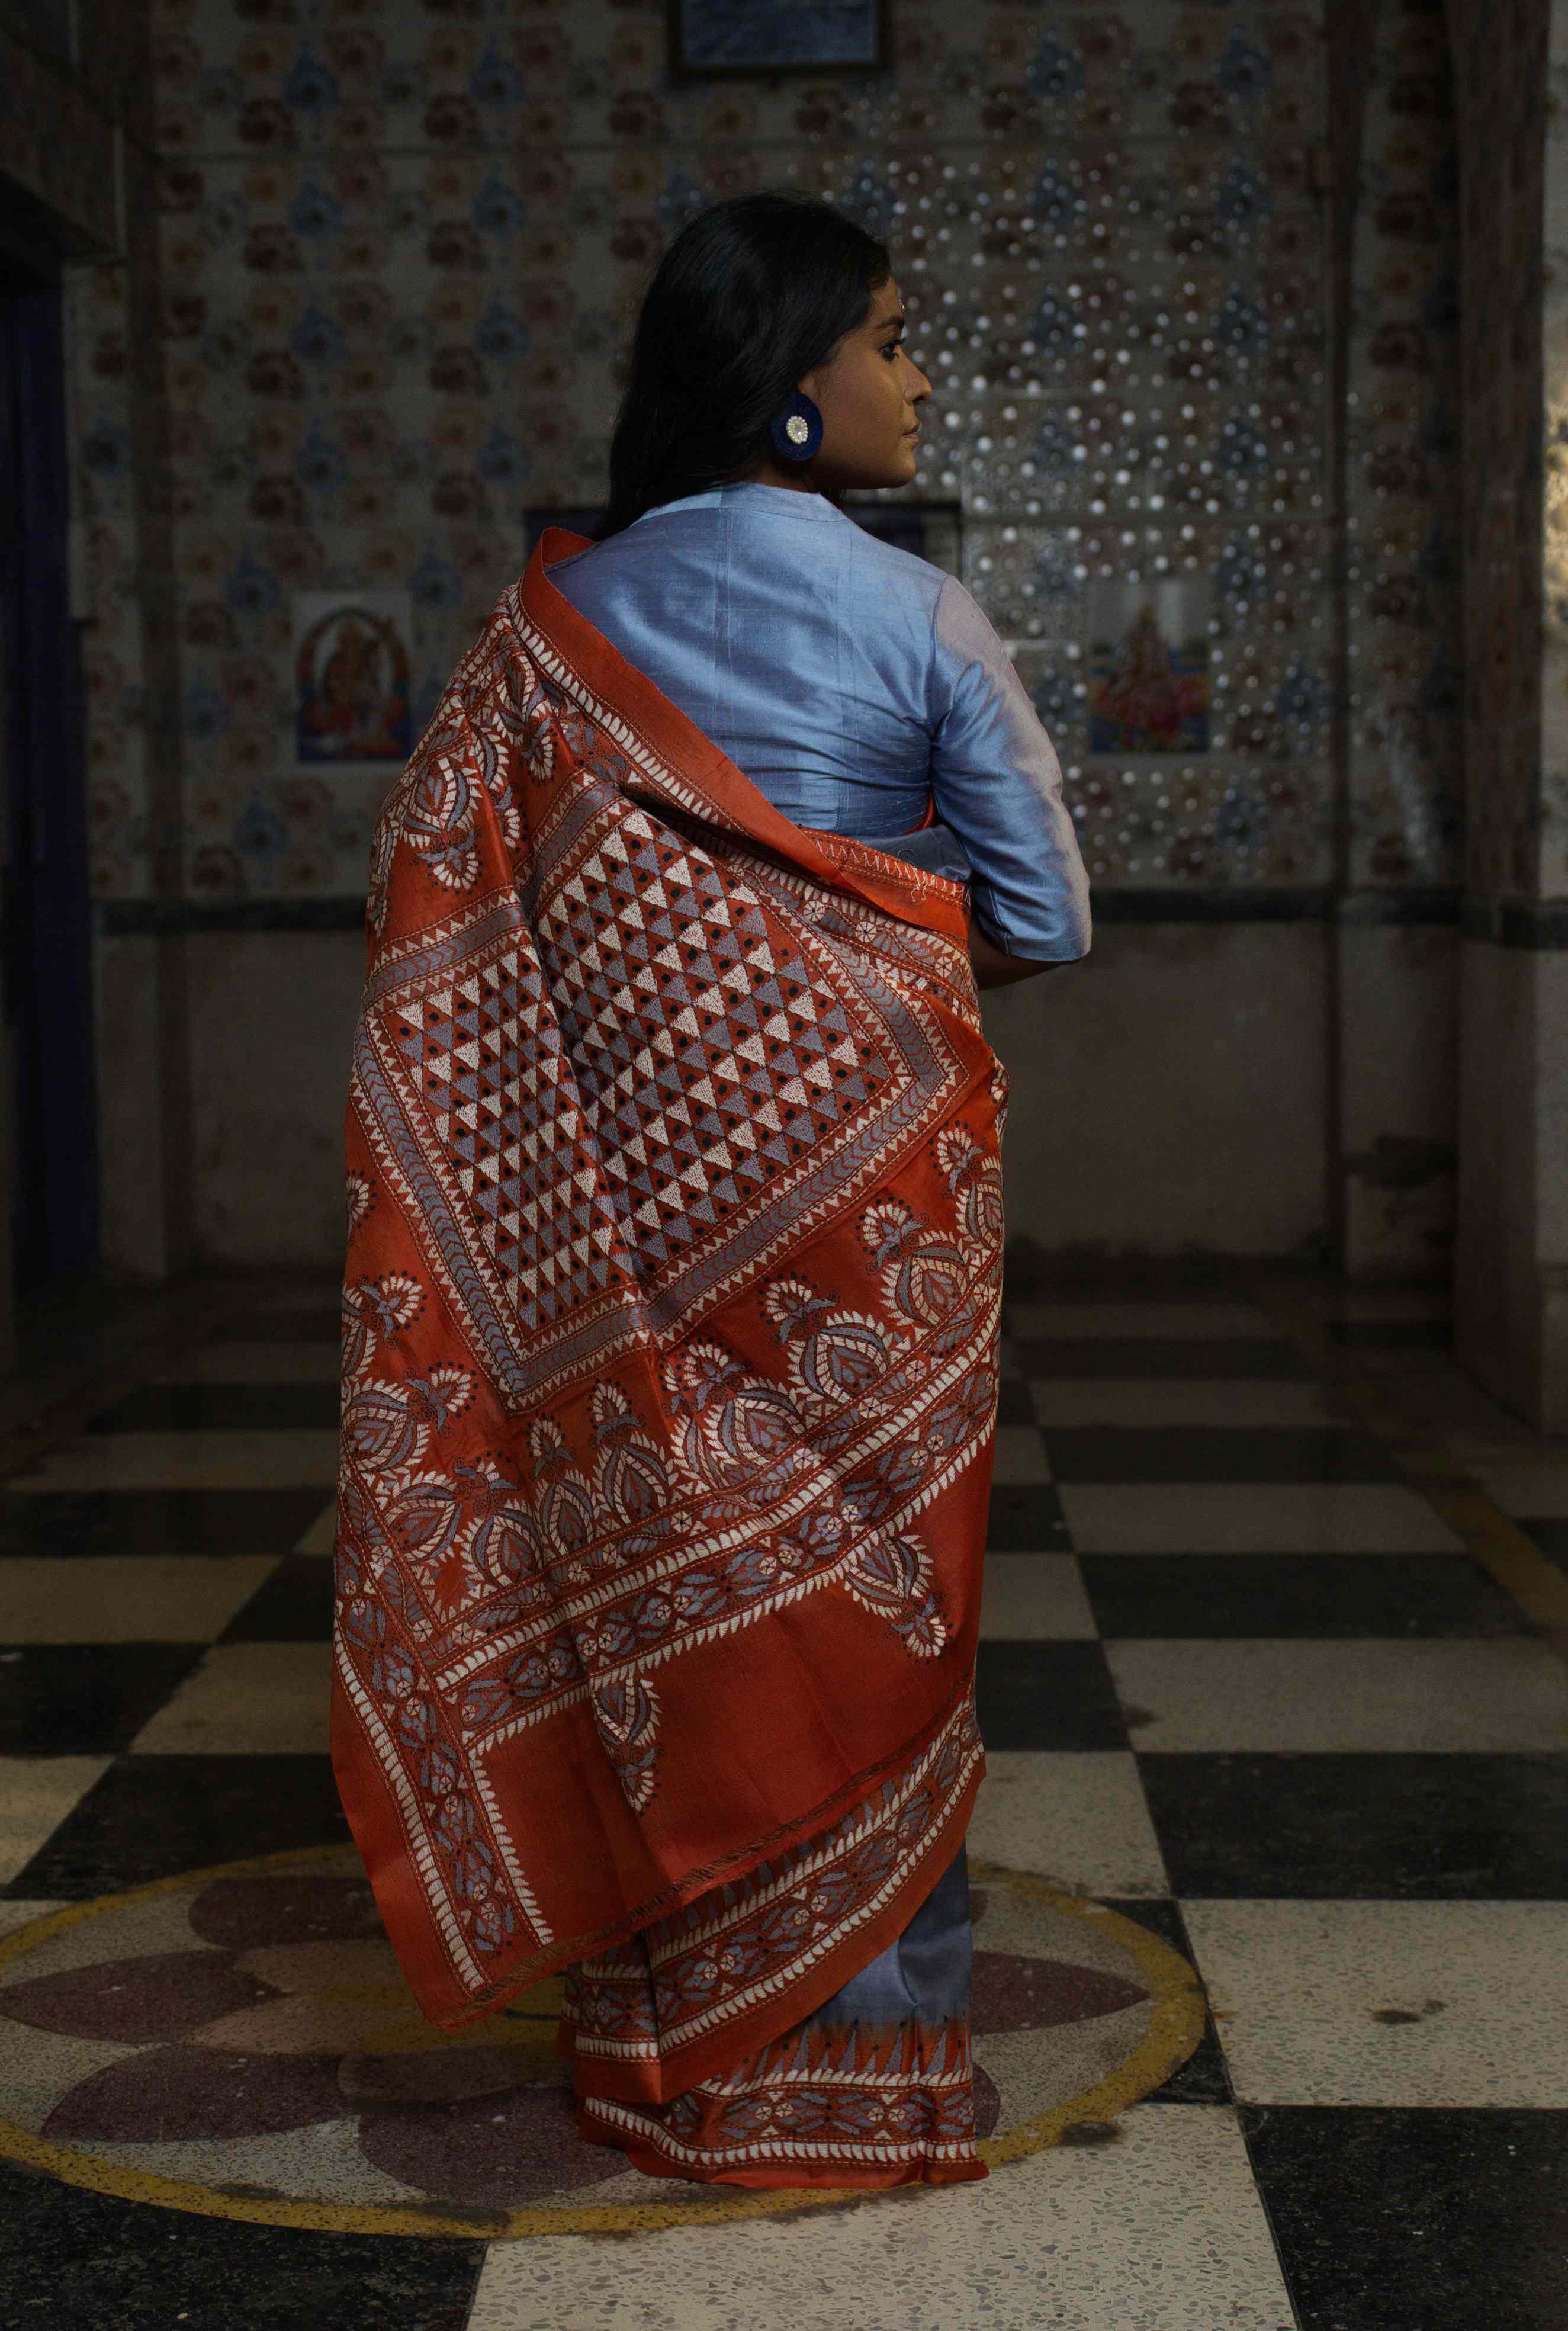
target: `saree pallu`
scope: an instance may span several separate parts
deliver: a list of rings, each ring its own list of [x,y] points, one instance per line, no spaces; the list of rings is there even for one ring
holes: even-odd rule
[[[868,845],[794,826],[552,587],[545,564],[584,545],[552,529],[462,662],[377,827],[347,1135],[348,1219],[332,1727],[335,1774],[391,1939],[424,2012],[451,2029],[569,1969],[560,2043],[574,2063],[583,2133],[657,2172],[755,2184],[935,2183],[984,2174],[974,2149],[966,2002],[944,1945],[968,1945],[960,1849],[982,1764],[972,1691],[997,1385],[1003,1072],[981,1033],[961,889]]]

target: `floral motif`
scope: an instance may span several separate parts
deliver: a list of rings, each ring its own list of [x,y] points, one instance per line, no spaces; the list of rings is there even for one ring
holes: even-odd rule
[[[400,808],[401,832],[436,881],[456,891],[470,889],[478,881],[481,862],[478,830],[481,801],[486,801],[498,821],[503,847],[516,851],[523,836],[521,821],[495,753],[495,736],[480,726],[456,738],[441,733],[426,738],[414,758],[414,782]]]
[[[374,1203],[374,1191],[367,1178],[360,1174],[350,1172],[345,1175],[345,1204],[346,1232],[349,1238],[366,1218]]]
[[[688,1484],[698,1490],[755,1491],[772,1501],[803,1433],[803,1421],[785,1388],[748,1370],[736,1356],[713,1341],[701,1341],[687,1346],[664,1369],[665,1383],[676,1421],[675,1453]]]
[[[934,1236],[904,1203],[891,1200],[868,1209],[862,1223],[864,1241],[879,1271],[884,1301],[923,1327],[936,1327],[948,1317],[964,1295],[969,1277],[962,1254],[950,1242]]]
[[[789,1351],[791,1376],[799,1402],[817,1413],[869,1398],[906,1341],[868,1315],[848,1310],[796,1279],[788,1278],[774,1281],[764,1291],[763,1307]]]
[[[941,1652],[948,1636],[946,1624],[929,1583],[929,1558],[922,1540],[912,1533],[892,1532],[867,1537],[857,1545],[852,1559],[842,1574],[844,1585],[856,1601],[889,1622],[913,1657],[932,1658]]]
[[[594,1687],[591,1698],[595,1725],[629,1803],[641,1812],[651,1799],[657,1781],[657,1731],[660,1710],[659,1697],[649,1679],[634,1672],[604,1679]]]
[[[671,1495],[669,1470],[653,1437],[640,1425],[623,1392],[611,1382],[595,1386],[592,1399],[594,1436],[598,1456],[595,1488],[598,1504],[612,1527],[626,1527],[638,1534],[632,1543],[639,1554],[658,1538],[658,1531],[650,1536],[650,1526],[665,1514]]]
[[[999,1238],[1003,1226],[1002,1175],[998,1163],[984,1151],[968,1127],[962,1125],[943,1130],[935,1144],[937,1160],[959,1204],[959,1227],[965,1237],[975,1245],[990,1251]],[[1002,1092],[993,1096],[999,1106],[1005,1098],[1005,1084]]]
[[[939,1330],[943,1348],[974,1336],[977,1301],[990,1301],[986,1273],[974,1282],[958,1251],[898,1203],[866,1209],[862,1234],[888,1305],[904,1312],[908,1327],[833,1301],[790,1273],[765,1283],[759,1306],[789,1355],[789,1388],[756,1374],[711,1339],[686,1345],[665,1367],[680,1489],[718,1518],[770,1514],[802,1489],[817,1491],[816,1505],[777,1525],[761,1544],[687,1569],[678,1580],[559,1622],[562,1599],[629,1569],[669,1542],[677,1489],[659,1446],[614,1382],[596,1385],[589,1405],[596,1461],[592,1474],[576,1462],[559,1423],[546,1415],[528,1428],[529,1486],[507,1479],[492,1459],[444,1471],[425,1467],[434,1436],[471,1401],[472,1378],[453,1367],[393,1380],[369,1371],[373,1337],[411,1324],[423,1306],[416,1282],[394,1275],[353,1288],[345,1310],[356,1341],[344,1411],[345,1448],[375,1498],[380,1522],[428,1594],[469,1604],[501,1593],[505,1603],[472,1617],[463,1641],[533,1630],[537,1640],[464,1688],[461,1716],[468,1737],[483,1738],[586,1692],[600,1738],[634,1811],[651,1803],[658,1770],[659,1697],[636,1663],[693,1629],[729,1621],[829,1576],[889,1626],[913,1658],[939,1656],[948,1633],[918,1527],[898,1527],[891,1518],[989,1425],[994,1404],[994,1368],[972,1366],[927,1415],[918,1441],[882,1450],[841,1477],[823,1469],[822,1456],[879,1409],[908,1397],[915,1329]],[[957,1125],[938,1137],[937,1156],[975,1252],[993,1252],[1001,1234],[999,1178],[971,1133]],[[369,1671],[372,1689],[390,1698],[403,1670],[384,1658]]]

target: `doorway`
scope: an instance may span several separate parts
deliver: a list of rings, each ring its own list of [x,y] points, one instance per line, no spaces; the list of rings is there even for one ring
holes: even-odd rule
[[[82,689],[78,628],[71,611],[67,386],[60,280],[0,253],[0,710],[5,799],[0,823],[0,1013],[5,1032],[0,1062],[0,1113],[8,1122],[10,1290],[25,1297],[92,1268],[99,1255],[95,1091],[92,1044],[91,937]]]

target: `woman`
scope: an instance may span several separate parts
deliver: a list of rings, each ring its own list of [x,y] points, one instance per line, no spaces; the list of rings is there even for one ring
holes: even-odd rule
[[[884,247],[823,204],[759,195],[708,209],[670,246],[641,314],[598,541],[550,532],[461,666],[380,824],[373,870],[370,961],[348,1113],[349,1216],[334,1755],[342,1793],[394,1943],[427,2013],[451,2026],[566,1971],[560,2045],[574,2064],[581,2131],[651,2173],[748,2185],[879,2185],[980,2176],[968,2029],[969,1924],[962,1841],[981,1765],[972,1686],[995,1403],[1003,1075],[980,1031],[974,992],[1086,952],[1087,892],[1051,749],[999,642],[961,585],[863,533],[837,506],[843,490],[907,484],[929,384],[902,348],[903,308]]]

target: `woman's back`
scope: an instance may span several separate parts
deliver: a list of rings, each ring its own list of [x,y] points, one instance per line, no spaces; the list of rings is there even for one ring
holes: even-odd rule
[[[894,833],[918,822],[926,808],[929,745],[927,693],[933,615],[946,577],[934,567],[871,537],[822,496],[749,483],[722,488],[657,509],[604,543],[551,570],[551,581],[628,660],[640,667],[796,823],[854,834]]]
[[[975,2130],[965,1831],[981,1760],[973,1696],[995,1416],[1005,1076],[980,1023],[974,989],[1027,978],[1088,948],[1088,895],[1054,754],[1002,643],[962,584],[862,533],[837,505],[844,493],[911,486],[929,381],[903,345],[908,320],[886,246],[830,205],[765,192],[711,205],[676,234],[644,296],[609,462],[606,538],[546,570],[537,557],[461,665],[379,828],[354,1098],[335,1770],[390,1931],[428,2013],[457,2022],[564,1970],[562,2031],[583,2135],[649,2174],[765,2189],[953,2184],[984,2175]],[[912,879],[889,854],[969,885]]]
[[[876,539],[820,494],[744,482],[658,507],[609,539],[550,568],[550,582],[629,661],[642,671],[795,824],[885,841],[918,826],[929,808],[962,846],[931,863],[970,881],[979,918],[1009,953],[1042,957],[1079,956],[1087,941],[1087,899],[1054,753],[1001,642],[964,586],[921,559]]]

